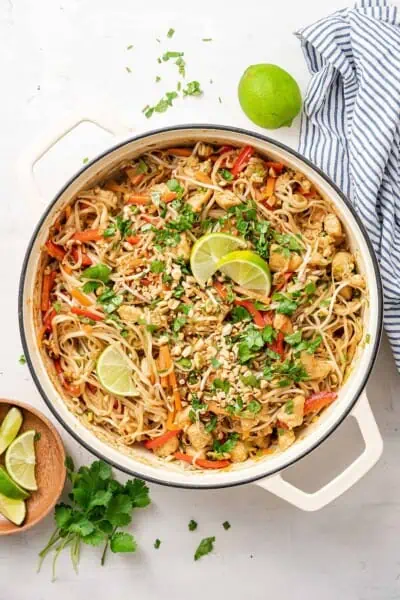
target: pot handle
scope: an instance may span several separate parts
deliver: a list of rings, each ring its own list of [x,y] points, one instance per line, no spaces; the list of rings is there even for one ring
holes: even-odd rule
[[[34,173],[34,168],[37,163],[68,134],[81,124],[86,123],[92,124],[116,137],[121,137],[129,132],[128,128],[120,123],[116,118],[104,113],[100,114],[96,117],[86,115],[85,111],[78,114],[68,114],[58,121],[58,131],[54,132],[54,126],[45,131],[29,145],[25,149],[21,154],[16,164],[17,174],[17,179],[24,195],[29,198],[34,198],[42,203],[45,202],[39,190]]]
[[[315,511],[320,509],[332,502],[350,488],[372,468],[381,456],[383,448],[383,441],[373,414],[365,390],[351,413],[356,420],[365,443],[365,448],[355,461],[331,481],[314,493],[306,493],[287,481],[279,474],[259,480],[256,484],[297,507],[305,511]]]

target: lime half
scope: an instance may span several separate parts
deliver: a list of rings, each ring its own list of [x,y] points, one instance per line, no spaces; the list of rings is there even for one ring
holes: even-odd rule
[[[110,345],[103,351],[98,360],[97,365],[97,372],[101,385],[112,394],[124,396],[132,396],[136,394],[136,389],[132,377],[132,370],[126,357],[118,345]]]
[[[8,498],[15,499],[25,499],[30,496],[27,492],[14,482],[3,467],[0,467],[0,493]]]
[[[0,429],[0,456],[16,437],[21,426],[23,418],[21,412],[18,408],[12,407],[7,413],[1,424]]]
[[[17,525],[21,525],[25,518],[26,512],[26,508],[24,500],[10,499],[0,493],[0,513],[6,518],[10,521]]]
[[[35,430],[29,430],[17,437],[12,443],[7,450],[5,458],[5,465],[8,473],[17,484],[28,490],[37,490],[37,485],[35,475],[35,469],[36,461],[34,444]]]
[[[263,295],[269,295],[271,287],[271,274],[268,264],[257,254],[252,251],[247,250],[243,251],[234,251],[221,258],[217,265],[217,269],[221,271],[242,287],[250,291],[256,291]]]
[[[191,252],[190,263],[193,275],[200,285],[204,286],[207,281],[214,273],[217,269],[218,261],[227,254],[237,249],[246,247],[246,242],[242,239],[226,233],[211,233],[203,236],[196,241]]]

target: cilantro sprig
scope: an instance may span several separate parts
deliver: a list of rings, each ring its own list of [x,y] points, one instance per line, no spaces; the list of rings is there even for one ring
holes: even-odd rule
[[[89,466],[82,466],[76,472],[72,459],[68,456],[66,463],[68,477],[72,485],[72,489],[69,495],[70,504],[61,503],[56,505],[54,515],[56,523],[56,528],[47,544],[39,554],[40,559],[39,570],[43,561],[49,553],[54,552],[53,565],[53,581],[55,578],[56,562],[63,549],[69,547],[73,567],[77,571],[82,543],[92,546],[104,545],[101,564],[104,565],[108,547],[114,553],[123,553],[134,552],[137,547],[136,541],[130,533],[119,531],[120,527],[125,527],[131,523],[133,508],[144,508],[150,503],[149,490],[145,483],[139,479],[128,480],[124,486],[115,480],[109,465],[102,461],[95,461]]]

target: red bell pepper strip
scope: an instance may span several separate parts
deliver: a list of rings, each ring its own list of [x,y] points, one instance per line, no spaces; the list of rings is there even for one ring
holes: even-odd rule
[[[57,314],[55,310],[53,309],[52,309],[45,318],[43,322],[43,323],[45,327],[45,331],[47,331],[51,332],[52,328],[52,321],[53,319],[56,315]]]
[[[267,311],[262,313],[263,318],[264,322],[264,326],[271,325],[271,326],[273,325],[274,315],[274,311]]]
[[[80,316],[88,318],[95,321],[100,321],[104,320],[104,315],[102,315],[96,314],[90,311],[76,307],[72,307],[71,310],[72,313],[77,315]]]
[[[46,313],[50,307],[50,297],[51,293],[57,273],[55,270],[54,270],[49,273],[45,273],[43,277],[42,289],[41,302],[41,310]]]
[[[222,154],[233,150],[234,148],[231,146],[227,145],[223,145],[217,152],[216,154]]]
[[[81,248],[81,265],[84,266],[88,266],[92,265],[92,261],[89,256],[85,253],[82,247]],[[79,261],[79,253],[77,248],[73,247],[71,251],[71,254],[73,258],[76,263]]]
[[[276,173],[281,173],[284,168],[284,164],[282,163],[271,161],[266,161],[266,163],[265,163],[268,168],[273,168]]]
[[[254,148],[248,145],[242,148],[231,169],[231,172],[234,177],[237,177],[241,170],[246,166],[254,152]]]
[[[61,383],[67,392],[73,396],[74,396],[78,397],[81,393],[80,386],[76,386],[72,385],[65,381],[64,373],[60,363],[60,360],[56,359],[58,360],[54,360],[54,365],[59,379]]]
[[[62,262],[64,258],[66,253],[62,247],[56,244],[50,240],[48,240],[45,245],[47,251],[49,255],[53,258],[54,258],[60,262]]]
[[[154,449],[159,447],[166,443],[168,440],[178,435],[181,431],[180,429],[175,429],[177,430],[171,430],[153,439],[144,442],[144,446],[148,449]]]
[[[276,291],[282,290],[282,289],[286,288],[287,285],[292,277],[294,273],[293,271],[288,271],[284,273],[280,276],[283,278],[283,281],[276,286]]]
[[[327,406],[333,402],[337,397],[337,392],[318,392],[306,398],[304,406],[304,414],[310,414],[308,413],[319,412],[323,408]]]
[[[256,309],[254,303],[249,300],[235,300],[236,305],[244,307],[251,315],[256,326],[261,328],[265,327],[265,322],[262,313]]]
[[[196,459],[194,465],[206,469],[221,469],[226,467],[231,464],[231,460],[216,460]],[[181,460],[193,464],[194,457],[188,455],[180,452],[175,452],[174,456],[177,460]]]
[[[284,336],[283,332],[279,331],[275,340],[273,343],[269,344],[268,348],[272,351],[280,355],[280,358],[283,359],[284,355]]]

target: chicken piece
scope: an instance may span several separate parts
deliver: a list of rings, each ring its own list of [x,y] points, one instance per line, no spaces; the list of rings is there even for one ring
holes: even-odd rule
[[[332,369],[332,366],[329,362],[319,358],[314,357],[313,355],[309,354],[304,350],[300,355],[300,359],[306,371],[308,376],[313,380],[322,379],[328,376]]]
[[[168,193],[169,195],[170,191],[168,187],[165,183],[160,183],[158,184],[152,185],[149,190],[151,196],[152,193],[156,193],[160,194],[160,199],[162,199],[163,195]]]
[[[259,448],[262,449],[266,449],[270,446],[271,438],[270,434],[266,434],[268,435],[260,435],[256,438],[252,438],[253,443]]]
[[[192,446],[187,446],[185,449],[185,453],[189,455],[190,456],[196,457],[196,459],[206,459],[206,454],[205,450],[197,450],[192,447]]]
[[[222,191],[214,191],[214,200],[219,206],[225,210],[227,210],[232,207],[241,204],[241,200],[232,192],[228,190]]]
[[[210,157],[214,152],[214,150],[212,146],[208,144],[202,142],[198,144],[197,150],[197,154],[200,158],[204,158],[206,159]]]
[[[331,259],[327,258],[325,258],[318,252],[316,252],[311,255],[309,262],[309,265],[314,266],[319,266],[324,267],[331,263]]]
[[[308,180],[304,174],[300,172],[296,172],[294,178],[301,186],[301,191],[304,193],[309,193],[311,190],[312,185],[310,181]]]
[[[339,295],[340,296],[346,300],[348,301],[352,299],[353,291],[352,287],[349,285],[346,286],[340,290]]]
[[[230,457],[233,463],[244,462],[248,457],[248,451],[244,443],[240,441],[238,441],[235,445],[230,453]]]
[[[334,213],[330,213],[325,216],[324,221],[324,229],[327,234],[338,241],[341,241],[343,233],[341,223],[338,217]]]
[[[184,233],[180,233],[180,240],[178,244],[169,248],[169,251],[177,257],[182,257],[189,260],[191,252],[191,249],[186,233],[182,232]]]
[[[282,271],[293,271],[297,269],[302,262],[301,256],[297,254],[292,252],[289,257],[285,256],[282,247],[277,244],[271,244],[270,251],[269,263],[271,270],[275,272]]]
[[[192,196],[190,196],[186,202],[191,207],[194,212],[200,212],[205,204],[206,204],[211,197],[213,190],[207,189],[195,192]]]
[[[302,424],[304,416],[304,406],[305,400],[304,396],[299,394],[292,399],[288,400],[282,407],[278,413],[277,418],[279,422],[285,424],[290,430]]]
[[[121,319],[125,321],[137,323],[141,317],[142,313],[141,309],[135,306],[123,305],[118,308],[118,313]]]
[[[183,171],[185,175],[194,178],[196,173],[200,171],[207,174],[211,174],[213,163],[209,160],[205,160],[201,161],[195,156],[191,156],[187,158]]]
[[[354,287],[365,289],[366,286],[364,277],[363,276],[359,274],[354,274],[356,275],[352,275],[349,281],[349,284]]]
[[[278,429],[278,441],[279,449],[282,451],[286,450],[289,447],[293,444],[296,438],[294,433],[293,430],[287,429]]]
[[[255,158],[251,158],[244,172],[244,174],[251,182],[259,184],[263,183],[267,173],[263,163],[260,159]]]
[[[175,417],[175,423],[177,427],[181,429],[190,424],[191,422],[189,415],[190,411],[192,410],[192,406],[187,406],[187,407],[177,413]]]
[[[198,423],[194,423],[188,428],[186,432],[189,438],[191,444],[195,450],[201,450],[206,447],[211,445],[213,440],[211,434],[206,432],[203,425],[199,421]]]
[[[346,305],[341,304],[337,302],[334,306],[334,312],[339,315],[342,316],[352,314],[359,310],[361,308],[362,304],[360,300],[358,299],[353,299],[355,300],[348,301]]]
[[[355,263],[353,255],[348,252],[341,251],[336,254],[333,259],[332,264],[332,273],[334,278],[338,280],[346,279],[350,277],[355,267]]]
[[[176,452],[179,446],[179,441],[176,435],[175,437],[171,438],[168,440],[162,445],[156,448],[154,448],[154,453],[158,456],[163,458],[169,456],[175,452]]]
[[[285,315],[278,313],[276,313],[274,317],[273,324],[274,329],[275,329],[282,332],[286,334],[290,334],[293,333],[293,328],[292,323],[289,317]]]
[[[290,191],[290,181],[292,180],[291,176],[289,172],[285,172],[276,179],[275,186],[275,193],[278,197],[281,196],[287,196]]]

